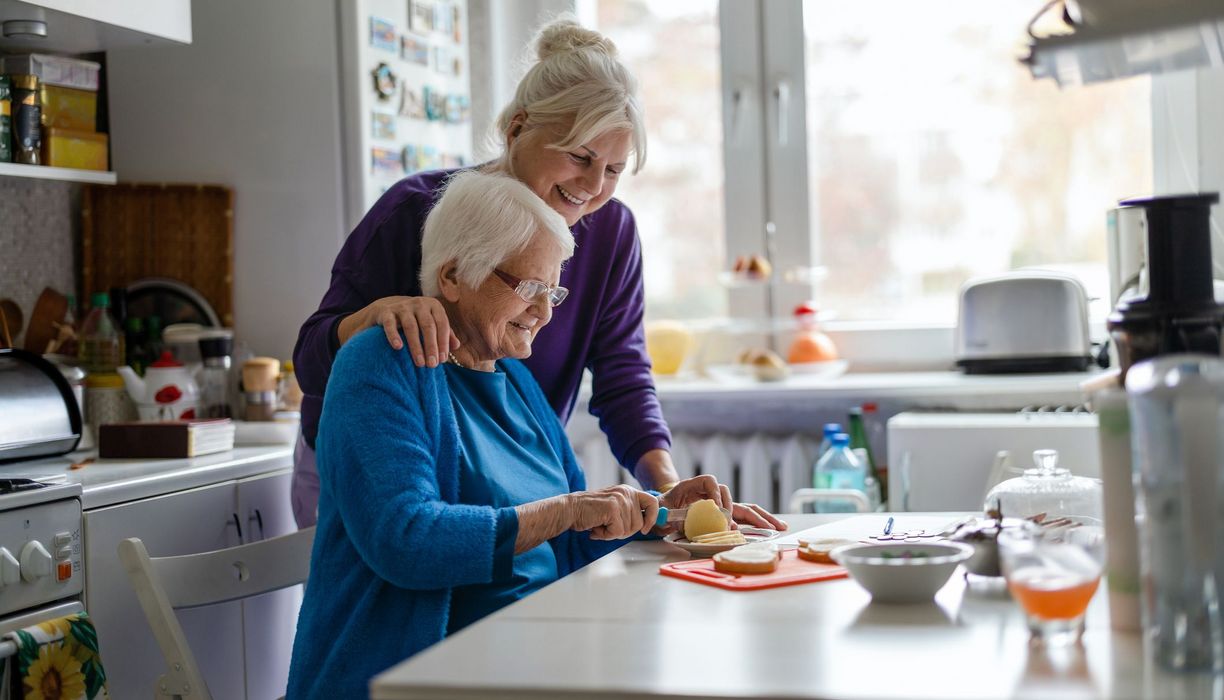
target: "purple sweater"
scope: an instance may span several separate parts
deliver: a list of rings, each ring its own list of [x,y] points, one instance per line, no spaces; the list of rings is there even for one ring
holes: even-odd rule
[[[571,291],[565,303],[555,309],[552,320],[535,338],[532,356],[525,361],[563,424],[573,411],[584,369],[590,368],[594,377],[590,411],[597,417],[617,460],[631,470],[645,451],[670,447],[670,436],[654,389],[642,326],[644,302],[640,245],[632,212],[614,198],[599,210],[583,218],[571,229],[576,241],[575,255],[564,265],[559,282]],[[421,296],[419,277],[421,236],[425,219],[453,171],[429,171],[404,178],[383,194],[346,240],[333,265],[331,283],[316,312],[303,324],[294,352],[295,371],[303,392],[302,427],[305,440],[313,448],[326,385],[339,344],[337,330],[340,320],[378,299],[394,295]]]

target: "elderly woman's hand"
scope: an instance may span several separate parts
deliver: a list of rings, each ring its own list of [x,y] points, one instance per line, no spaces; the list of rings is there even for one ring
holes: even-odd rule
[[[390,345],[398,351],[403,345],[399,334],[402,329],[414,363],[419,367],[435,367],[445,361],[449,353],[460,346],[459,340],[451,330],[448,318],[440,301],[432,297],[391,296],[379,299],[341,321],[336,332],[341,345],[358,332],[369,327],[378,326],[382,328]]]
[[[707,499],[715,501],[719,508],[731,509],[733,504],[729,488],[724,484],[720,484],[713,475],[701,475],[677,482],[660,499],[663,506],[670,508],[681,508],[686,507],[700,500]]]
[[[603,540],[623,539],[638,533],[646,534],[654,527],[660,503],[652,494],[624,485],[619,485],[592,491],[581,491],[568,494],[568,501],[571,512],[572,529],[580,531],[590,531],[592,539]]]
[[[712,475],[703,475],[677,482],[661,499],[661,503],[667,508],[681,508],[703,499],[713,499],[720,508],[725,508],[731,511],[733,520],[738,524],[781,530],[787,529],[787,524],[758,505],[733,502],[729,489],[725,484],[720,484]]]

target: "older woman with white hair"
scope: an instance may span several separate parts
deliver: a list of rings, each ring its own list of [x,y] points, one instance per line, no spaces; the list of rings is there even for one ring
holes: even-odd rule
[[[574,409],[584,372],[589,368],[593,377],[590,411],[598,418],[614,455],[647,489],[696,488],[679,478],[670,458],[670,435],[655,392],[642,327],[644,307],[641,250],[631,210],[612,196],[633,155],[632,172],[642,168],[646,155],[645,127],[635,79],[618,58],[616,48],[609,39],[566,18],[543,26],[535,42],[538,61],[530,67],[496,124],[504,149],[500,157],[479,167],[483,171],[509,174],[529,187],[570,229],[579,247],[559,279],[570,291],[571,302],[559,310],[549,330],[535,341],[535,351],[525,363],[563,424]],[[318,309],[302,327],[294,353],[295,369],[305,396],[302,405],[302,436],[295,454],[293,506],[300,527],[314,523],[318,489],[312,449],[331,366],[338,350],[363,329],[379,326],[394,349],[405,349],[416,366],[434,367],[446,361],[451,351],[461,358],[464,339],[448,318],[445,305],[418,282],[417,271],[424,268],[420,237],[426,216],[453,170],[412,174],[388,189],[348,237],[333,266],[331,284]],[[733,510],[737,520],[757,526],[785,528],[785,524],[754,504],[733,504],[730,492],[724,485],[709,493],[690,491],[680,495],[685,502],[706,496]]]
[[[440,366],[417,367],[407,354],[391,348],[379,328],[360,332],[339,351],[328,385],[318,432],[319,514],[309,579],[299,619],[287,698],[363,698],[371,676],[469,624],[579,568],[653,526],[661,503],[653,494],[623,486],[588,491],[559,421],[521,360],[533,355],[533,341],[569,293],[559,284],[562,264],[574,251],[574,240],[562,217],[518,180],[500,175],[465,173],[455,176],[425,223],[420,281],[423,292],[438,301],[460,343]],[[704,475],[673,492],[717,490],[713,477]],[[674,496],[664,497],[662,505],[678,506]]]

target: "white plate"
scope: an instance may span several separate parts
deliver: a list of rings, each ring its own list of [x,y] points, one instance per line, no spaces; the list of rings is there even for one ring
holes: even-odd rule
[[[848,370],[849,362],[845,360],[834,360],[834,361],[786,364],[786,368],[790,375],[821,380],[834,379],[844,374]],[[713,379],[728,383],[766,383],[777,380],[758,379],[754,366],[738,363],[737,364],[711,365],[706,367],[707,374]]]
[[[683,533],[678,531],[665,536],[664,540],[688,552],[695,558],[701,558],[710,557],[719,552],[726,551],[741,545],[735,544],[704,544],[691,542],[684,537]],[[769,529],[740,526],[740,530],[749,544],[768,540],[779,535],[778,531]]]
[[[792,372],[797,375],[813,376],[831,379],[838,377],[845,373],[849,366],[849,362],[845,360],[833,360],[831,361],[804,363],[793,363],[788,365]]]

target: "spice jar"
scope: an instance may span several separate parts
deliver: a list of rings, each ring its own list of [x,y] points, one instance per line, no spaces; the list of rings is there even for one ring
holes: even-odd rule
[[[39,78],[34,75],[12,75],[11,79],[12,83],[13,161],[21,164],[36,165],[40,164],[41,137],[41,104],[39,96]]]
[[[85,407],[86,421],[92,435],[96,440],[99,426],[105,424],[132,421],[136,416],[135,407],[127,393],[121,376],[114,372],[89,373],[85,379]]]

